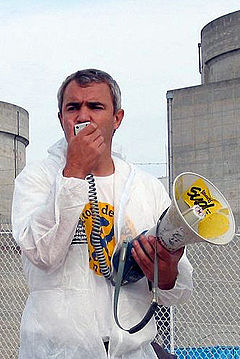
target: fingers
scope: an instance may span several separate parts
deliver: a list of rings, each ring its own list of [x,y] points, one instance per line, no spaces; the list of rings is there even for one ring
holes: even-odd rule
[[[170,289],[174,286],[178,272],[178,263],[183,253],[184,249],[182,248],[173,253],[169,252],[167,249],[162,246],[159,240],[152,236],[147,237],[142,235],[139,240],[135,240],[133,244],[132,255],[135,260],[146,276],[149,280],[153,281],[154,273],[154,265],[155,247],[156,247],[158,259],[159,277],[159,288],[164,289]]]
[[[104,142],[104,138],[101,133],[99,129],[95,129],[95,131],[86,136],[86,140],[87,144],[91,145],[92,144],[97,147],[101,146]]]
[[[181,248],[174,252],[171,252],[166,249],[156,237],[152,236],[147,237],[143,235],[141,235],[139,239],[139,242],[138,241],[134,241],[134,248],[136,249],[138,256],[144,260],[146,255],[151,261],[154,261],[155,251],[155,247],[156,245],[157,255],[161,260],[169,262],[169,260],[175,260],[179,261],[184,251],[184,248]],[[139,244],[140,241],[141,244]]]
[[[168,260],[171,255],[171,253],[164,248],[161,244],[159,240],[156,240],[156,237],[152,236],[147,237],[143,235],[141,235],[139,239],[139,240],[141,244],[137,243],[135,243],[134,247],[136,247],[139,258],[144,260],[145,255],[147,255],[151,261],[154,261],[155,251],[155,246],[156,248],[158,257],[163,260],[165,259]]]
[[[157,240],[157,254],[159,258],[160,259],[168,262],[171,261],[179,261],[184,251],[184,248],[181,248],[176,251],[172,252],[168,251],[161,243],[160,240]],[[155,237],[151,236],[149,236],[148,239],[149,244],[151,245],[154,250],[155,242]],[[153,254],[154,256],[154,252],[153,250]]]
[[[80,131],[76,136],[71,137],[68,146],[66,164],[63,172],[64,176],[69,177],[75,177],[79,178],[84,179],[88,173],[92,173],[92,171],[96,166],[102,153],[103,153],[106,147],[105,140],[100,131],[95,123],[91,123]]]
[[[132,253],[133,257],[148,279],[153,280],[153,266],[154,250],[151,245],[148,241],[146,236],[140,236],[140,240],[143,247],[143,249],[140,244],[137,240],[133,242],[133,246]]]
[[[103,137],[101,132],[97,126],[93,121],[92,123],[91,123],[80,131],[78,133],[73,140],[74,141],[80,145],[83,145],[84,147],[88,146],[93,147],[91,148],[100,147],[104,142],[104,137]]]

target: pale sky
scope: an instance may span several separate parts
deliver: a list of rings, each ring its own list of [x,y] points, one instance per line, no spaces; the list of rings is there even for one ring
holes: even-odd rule
[[[115,136],[115,142],[121,145],[128,159],[134,162],[166,162],[166,92],[171,89],[200,85],[201,80],[198,70],[198,45],[201,29],[209,22],[222,15],[239,10],[239,0],[122,0],[61,0],[44,1],[0,0],[0,100],[21,106],[29,112],[30,120],[30,143],[27,149],[27,162],[45,157],[47,148],[63,136],[62,131],[58,122],[56,94],[57,90],[67,75],[84,68],[96,68],[109,72],[120,85],[125,113],[124,121]],[[165,174],[165,165],[145,166],[151,172],[159,176]]]

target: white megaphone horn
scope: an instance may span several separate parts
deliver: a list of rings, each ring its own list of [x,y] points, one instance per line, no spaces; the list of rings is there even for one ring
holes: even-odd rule
[[[184,246],[193,243],[206,242],[217,245],[224,245],[230,242],[233,238],[235,234],[235,221],[230,207],[227,201],[220,191],[207,179],[197,174],[189,172],[185,172],[176,177],[173,184],[173,198],[172,203],[164,215],[162,215],[157,225],[148,231],[145,235],[152,235],[157,236],[161,243],[165,247],[170,251],[175,251]]]

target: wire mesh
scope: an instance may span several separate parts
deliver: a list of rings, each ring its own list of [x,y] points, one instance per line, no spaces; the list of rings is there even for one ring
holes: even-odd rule
[[[220,247],[201,244],[188,247],[188,256],[194,268],[193,278],[194,282],[194,291],[190,300],[183,305],[169,308],[160,305],[155,316],[158,329],[158,333],[155,339],[167,352],[174,354],[181,359],[218,358],[235,359],[240,358],[240,308],[239,304],[240,292],[240,281],[239,277],[240,259],[239,241],[235,238],[228,246]],[[0,359],[17,359],[19,344],[19,333],[21,316],[28,294],[26,283],[22,270],[20,250],[12,236],[10,225],[0,225],[0,311]]]
[[[22,313],[28,293],[26,283],[22,271],[20,249],[17,245],[12,236],[10,225],[0,225],[0,306],[1,310],[0,321],[0,359],[14,359],[18,357],[19,339],[19,335],[20,321]]]
[[[212,246],[208,244],[199,244],[188,247],[188,257],[194,269],[193,277],[194,285],[194,291],[190,300],[186,304],[170,308],[172,313],[164,307],[157,313],[156,318],[160,328],[163,327],[158,333],[157,340],[169,351],[176,354],[178,358],[240,358],[240,276],[240,246],[238,238],[236,236],[231,243],[226,246]],[[169,324],[164,320],[161,326],[163,312],[166,318],[166,311],[169,311]]]

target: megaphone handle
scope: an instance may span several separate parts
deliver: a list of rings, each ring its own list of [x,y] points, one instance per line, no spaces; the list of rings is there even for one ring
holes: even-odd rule
[[[157,246],[157,238],[155,239],[154,252],[154,278],[152,291],[153,293],[153,301],[156,302],[157,302],[158,286],[159,273],[158,268],[158,263]]]

